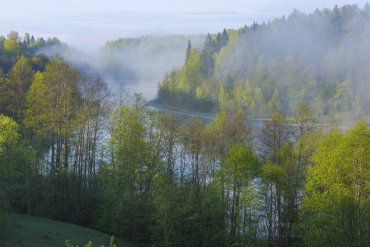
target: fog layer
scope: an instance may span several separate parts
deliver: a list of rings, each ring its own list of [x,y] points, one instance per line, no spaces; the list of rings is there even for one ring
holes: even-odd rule
[[[102,47],[96,50],[89,52],[83,51],[83,49],[75,49],[69,48],[65,45],[55,46],[39,51],[49,56],[60,55],[69,63],[85,74],[91,74],[98,75],[108,83],[115,97],[121,97],[126,94],[141,93],[148,100],[152,99],[156,97],[159,84],[167,72],[175,68],[181,67],[185,59],[185,52],[189,39],[194,47],[201,49],[205,38],[203,35],[194,35],[190,36],[182,35],[169,35],[167,36],[145,36],[137,38],[124,38],[108,42]]]

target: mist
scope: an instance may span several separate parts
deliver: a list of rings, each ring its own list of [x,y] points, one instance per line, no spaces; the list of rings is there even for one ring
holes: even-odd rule
[[[246,80],[252,88],[259,87],[267,82],[271,84],[262,94],[267,101],[273,98],[274,90],[277,90],[281,107],[287,114],[292,114],[297,103],[301,101],[312,107],[317,116],[324,117],[330,113],[345,123],[352,123],[358,117],[369,116],[370,100],[370,72],[367,67],[370,62],[370,5],[360,8],[356,5],[346,5],[329,9],[317,10],[311,13],[303,13],[297,10],[293,11],[290,15],[278,18],[268,23],[250,25],[240,29],[240,34],[227,45],[216,57],[218,61],[215,70],[215,77],[229,84],[245,84]]]
[[[185,53],[188,41],[189,39],[193,46],[199,49],[203,46],[205,36],[201,35],[195,36],[173,35],[171,36],[144,36],[140,38],[135,38],[121,39],[114,42],[110,42],[101,50],[105,66],[103,73],[113,87],[121,86],[123,85],[127,88],[138,93],[142,93],[147,100],[152,99],[156,97],[159,84],[166,73],[175,68],[181,67],[185,60]]]
[[[322,9],[309,13],[305,13],[295,10],[289,14],[266,22],[259,22],[228,31],[233,34],[227,45],[214,55],[215,62],[214,79],[228,85],[242,84],[249,80],[250,87],[255,88],[267,82],[272,85],[262,90],[266,105],[277,91],[281,107],[288,115],[292,114],[298,102],[303,102],[312,107],[316,115],[324,118],[330,113],[336,114],[345,122],[353,122],[352,112],[355,116],[368,115],[370,102],[368,94],[370,90],[370,73],[366,67],[370,62],[370,8],[366,4],[362,9],[356,5],[347,5],[331,9]],[[94,42],[87,43],[85,48],[81,45],[77,49],[55,48],[42,51],[51,56],[59,53],[64,59],[84,73],[99,75],[108,83],[115,97],[122,98],[126,94],[141,93],[148,100],[156,98],[160,82],[170,70],[179,69],[184,64],[186,47],[189,39],[195,48],[201,51],[205,38],[204,34],[197,35],[152,35],[117,39],[109,42],[97,49],[90,49]],[[263,78],[258,78],[259,69]],[[347,114],[339,116],[343,111]]]
[[[166,36],[144,36],[136,38],[122,38],[114,41],[110,41],[100,48],[87,50],[78,48],[72,48],[65,44],[57,46],[48,47],[39,51],[50,57],[58,55],[65,59],[68,63],[79,70],[82,74],[99,76],[108,83],[115,99],[120,98],[137,93],[142,94],[146,100],[154,99],[157,95],[159,85],[166,73],[173,69],[177,69],[181,67],[185,60],[185,52],[189,39],[194,48],[201,49],[205,39],[205,35],[168,35]]]

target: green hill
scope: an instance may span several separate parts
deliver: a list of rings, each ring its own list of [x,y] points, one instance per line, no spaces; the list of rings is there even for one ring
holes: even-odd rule
[[[64,223],[44,218],[14,214],[10,216],[10,229],[5,239],[5,243],[0,241],[0,246],[8,247],[12,246],[23,247],[47,247],[54,246],[56,247],[61,246],[61,247],[65,246],[65,241],[67,240],[72,244],[81,246],[85,246],[88,241],[92,241],[94,247],[97,246],[99,247],[104,244],[105,246],[109,245],[110,236],[94,230],[71,224]],[[120,247],[133,246],[116,238],[115,243]]]

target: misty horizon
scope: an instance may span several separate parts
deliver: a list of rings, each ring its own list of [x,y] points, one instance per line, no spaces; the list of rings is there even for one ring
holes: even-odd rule
[[[8,23],[22,37],[25,33],[29,33],[35,37],[56,37],[69,47],[50,47],[39,52],[44,53],[51,57],[57,54],[64,58],[68,63],[82,71],[100,75],[108,84],[117,99],[123,90],[129,93],[141,93],[147,101],[157,98],[158,87],[166,74],[182,67],[185,60],[185,52],[188,40],[192,41],[193,47],[201,51],[207,33],[216,34],[225,29],[232,30],[241,30],[250,26],[254,23],[266,25],[288,19],[298,13],[311,16],[320,8],[311,6],[311,11],[303,11],[309,7],[301,6],[288,11],[287,5],[282,5],[278,8],[271,4],[269,9],[254,8],[248,11],[242,8],[237,10],[227,8],[223,11],[212,9],[200,9],[192,12],[188,9],[160,10],[149,10],[145,8],[141,10],[118,10],[103,9],[99,11],[91,9],[82,10],[74,9],[68,12],[54,16],[53,21],[45,24],[43,20],[52,14],[45,15],[45,9],[31,21],[26,21],[35,10],[31,10],[26,16],[9,18]],[[325,50],[314,40],[322,38],[323,44],[331,44],[330,38],[325,36],[329,31],[325,22],[317,26],[318,30],[304,30],[308,27],[300,26],[303,30],[289,31],[295,29],[291,27],[281,33],[281,40],[275,38],[276,34],[260,38],[260,42],[266,43],[263,49],[265,56],[283,54],[290,49],[295,50],[294,54],[317,56]],[[238,45],[232,57],[218,64],[228,70],[238,68],[241,72],[246,70],[245,61],[255,58],[246,54],[240,56],[244,51],[245,45],[242,36],[235,40]],[[330,6],[340,6],[331,1],[324,1],[324,5],[314,5],[320,6],[322,11],[330,10]],[[356,5],[360,8],[365,6],[365,2],[357,2],[347,6]],[[0,21],[0,34],[8,26]],[[13,25],[12,23],[29,23],[26,25]],[[284,37],[290,37],[288,47]],[[344,49],[354,46],[344,43]],[[134,38],[134,45],[130,45],[130,38]],[[227,61],[233,62],[231,68]],[[109,44],[114,44],[110,48],[106,49]],[[305,48],[301,49],[302,44]]]
[[[5,4],[0,12],[0,35],[5,35],[11,31],[17,31],[22,37],[26,32],[39,37],[56,37],[70,46],[87,51],[93,50],[102,46],[108,41],[128,37],[138,37],[148,35],[176,35],[180,34],[195,35],[220,32],[224,29],[238,29],[255,22],[260,23],[272,21],[277,18],[291,14],[294,9],[308,14],[318,9],[331,8],[335,5],[356,4],[360,7],[364,6],[367,1],[312,1],[308,3],[297,3],[293,1],[281,1],[277,3],[270,1],[263,1],[259,3],[250,3],[242,1],[234,0],[226,5],[220,1],[215,1],[211,4],[207,1],[199,1],[194,4],[191,0],[187,4],[180,2],[173,4],[167,1],[160,1],[156,4],[138,1],[138,3],[118,2],[111,0],[106,5],[101,6],[95,1],[71,3],[67,1],[59,6],[49,2],[40,0],[33,4],[19,0]]]
[[[210,12],[149,12],[127,11],[97,12],[84,12],[80,15],[72,14],[68,16],[68,20],[61,19],[39,28],[43,21],[42,19],[36,19],[32,23],[22,24],[17,20],[8,21],[8,23],[0,22],[0,34],[5,36],[8,32],[13,30],[18,32],[22,35],[27,32],[36,36],[45,37],[56,37],[71,46],[78,48],[87,50],[101,47],[108,41],[129,37],[137,37],[149,35],[195,35],[211,33],[216,33],[224,29],[237,29],[255,22],[260,23],[269,21],[279,17],[280,10],[270,10],[270,11],[255,13],[221,12],[214,13]],[[94,42],[86,47],[86,41],[93,37]],[[14,28],[7,28],[10,26]]]

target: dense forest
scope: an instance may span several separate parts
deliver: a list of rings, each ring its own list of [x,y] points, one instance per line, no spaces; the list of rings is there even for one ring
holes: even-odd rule
[[[345,70],[339,67],[340,59],[334,59],[331,67],[325,67],[329,53],[336,57],[347,36],[342,28],[349,26],[349,20],[357,20],[350,31],[357,30],[358,38],[362,38],[367,25],[354,25],[365,21],[368,8],[361,10],[352,5],[330,10],[318,11],[310,15],[295,12],[287,18],[278,19],[269,24],[255,25],[236,31],[226,30],[219,34],[207,36],[204,47],[198,52],[189,41],[185,56],[185,63],[181,70],[170,72],[161,85],[159,97],[160,102],[217,112],[213,120],[207,123],[198,118],[181,119],[175,114],[154,110],[137,94],[119,104],[112,102],[110,88],[101,77],[75,67],[58,56],[48,57],[38,53],[46,48],[62,44],[56,39],[35,39],[27,35],[20,37],[15,31],[0,39],[0,244],[7,241],[7,236],[14,226],[9,221],[9,214],[18,213],[44,217],[89,227],[111,235],[147,246],[367,246],[370,241],[369,229],[370,219],[370,131],[367,98],[357,92],[365,91],[367,83],[360,83],[359,78],[365,78],[367,71],[363,66]],[[338,38],[327,44],[320,43],[321,48],[333,47],[331,52],[325,50],[308,50],[301,53],[291,43],[288,50],[274,49],[277,54],[272,54],[265,36],[273,35],[283,43],[281,30],[297,33],[303,23],[313,23],[319,17],[319,23],[336,19],[339,28],[334,35],[323,30],[323,34]],[[323,117],[349,115],[347,102],[352,104],[354,116],[364,118],[345,130],[321,130],[318,121]],[[261,129],[257,131],[245,120],[251,116],[267,117]],[[346,101],[348,90],[342,87],[343,99],[335,96],[344,81],[353,89],[352,101]],[[315,39],[316,25],[305,31],[307,38]],[[261,97],[254,109],[248,102],[257,102],[258,92]],[[306,40],[301,46],[309,49],[311,42]],[[309,59],[309,54],[316,56],[316,60]],[[361,58],[368,59],[364,50]],[[308,85],[316,89],[302,89]],[[339,71],[343,77],[338,81]]]
[[[362,10],[355,5],[347,5],[330,9],[317,10],[310,14],[295,11],[286,17],[279,18],[267,23],[249,25],[237,30],[225,30],[217,35],[208,35],[202,49],[193,49],[189,45],[186,62],[181,69],[170,71],[162,82],[158,97],[160,103],[204,111],[217,111],[223,107],[242,107],[249,116],[266,118],[274,111],[282,111],[291,117],[297,103],[302,102],[311,107],[318,118],[330,122],[351,122],[369,114],[370,99],[368,93],[370,89],[368,69],[366,67],[369,62],[370,5],[366,5]]]

